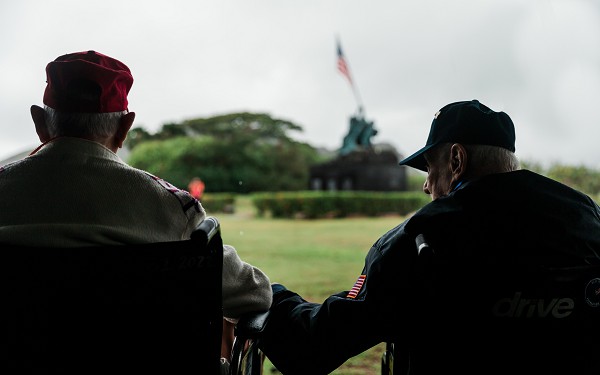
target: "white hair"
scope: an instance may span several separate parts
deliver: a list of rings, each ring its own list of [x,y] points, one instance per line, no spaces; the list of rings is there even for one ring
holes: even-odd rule
[[[68,136],[81,137],[92,139],[105,139],[115,134],[119,126],[121,117],[129,112],[127,110],[118,112],[100,113],[74,113],[57,111],[50,107],[45,106],[45,119],[48,132],[50,137]]]
[[[480,176],[488,174],[508,172],[516,170],[520,168],[518,159],[515,154],[511,151],[502,147],[486,145],[463,145],[468,155],[467,176]],[[453,143],[444,143],[436,148],[433,153],[433,158],[445,158],[449,157],[450,150]]]
[[[519,169],[519,160],[513,152],[505,148],[501,147],[485,145],[465,145],[470,162],[469,163],[469,169],[476,171],[483,171],[487,173],[500,173],[513,171]]]

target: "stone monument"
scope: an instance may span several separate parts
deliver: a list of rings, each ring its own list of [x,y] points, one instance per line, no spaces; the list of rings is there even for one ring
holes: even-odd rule
[[[357,114],[350,117],[348,134],[343,138],[343,143],[335,158],[327,162],[313,166],[310,170],[310,190],[316,190],[339,191],[343,190],[356,191],[403,191],[407,189],[406,168],[398,165],[401,158],[392,145],[383,144],[373,144],[370,139],[378,134],[373,121],[368,121],[365,117],[361,107],[359,107]]]

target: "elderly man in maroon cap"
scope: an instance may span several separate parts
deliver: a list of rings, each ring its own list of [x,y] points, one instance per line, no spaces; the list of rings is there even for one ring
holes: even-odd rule
[[[43,98],[44,108],[34,105],[30,109],[37,133],[42,144],[22,160],[0,167],[0,242],[20,245],[70,247],[93,245],[128,244],[181,240],[189,238],[191,233],[207,215],[200,202],[188,193],[151,174],[127,165],[117,155],[134,121],[135,114],[128,111],[128,95],[133,83],[133,77],[128,67],[118,60],[94,51],[85,51],[60,56],[46,66],[47,84]],[[223,311],[228,320],[234,321],[244,312],[267,310],[272,298],[269,279],[261,270],[241,260],[233,247],[224,244],[223,287]]]

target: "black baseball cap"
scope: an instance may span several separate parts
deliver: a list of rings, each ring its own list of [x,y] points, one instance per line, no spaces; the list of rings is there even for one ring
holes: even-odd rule
[[[455,102],[447,105],[440,109],[434,116],[427,141],[425,146],[413,154],[399,162],[400,165],[406,165],[426,172],[426,164],[424,153],[436,146],[443,143],[454,142],[469,145],[488,145],[502,147],[515,153],[515,131],[513,122],[505,112],[497,112],[482,104],[477,100]]]

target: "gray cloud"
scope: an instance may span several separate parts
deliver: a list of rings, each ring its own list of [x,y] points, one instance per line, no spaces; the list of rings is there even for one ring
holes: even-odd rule
[[[393,144],[400,152],[407,155],[424,144],[433,114],[448,102],[477,98],[494,109],[509,112],[517,127],[517,154],[523,158],[544,163],[559,162],[600,167],[600,149],[595,144],[600,135],[595,116],[600,97],[600,10],[597,3],[584,0],[561,1],[481,0],[452,1],[339,0],[290,2],[270,0],[242,1],[128,1],[24,0],[0,4],[0,104],[1,122],[0,159],[38,144],[29,115],[30,104],[41,104],[47,62],[61,54],[92,48],[123,60],[133,71],[135,82],[130,95],[130,109],[137,113],[136,122],[153,132],[166,122],[238,111],[264,112],[299,123],[306,130],[296,138],[332,149],[339,148],[357,104],[351,88],[335,67],[335,36],[339,35],[367,116],[380,131],[373,141]]]

